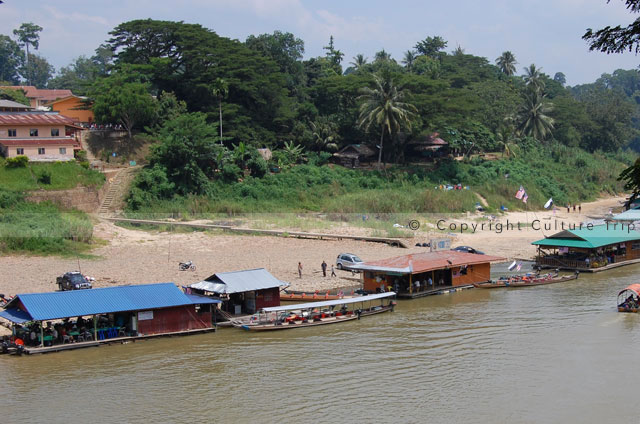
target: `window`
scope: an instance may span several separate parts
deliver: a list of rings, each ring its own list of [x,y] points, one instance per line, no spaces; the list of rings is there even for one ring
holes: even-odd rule
[[[38,154],[40,155],[44,155],[45,153],[45,148],[38,148]]]
[[[52,137],[56,137],[59,136],[59,129],[57,128],[52,128],[51,131],[51,135]]]
[[[8,137],[16,137],[17,135],[17,130],[15,129],[8,129]]]
[[[59,148],[59,154],[64,155],[66,155],[66,148]]]
[[[640,250],[640,242],[634,241],[632,244],[632,250]]]
[[[17,148],[16,150],[16,154],[19,155],[24,155],[24,148]]]
[[[38,135],[38,129],[30,129],[30,136],[33,137],[37,137]]]

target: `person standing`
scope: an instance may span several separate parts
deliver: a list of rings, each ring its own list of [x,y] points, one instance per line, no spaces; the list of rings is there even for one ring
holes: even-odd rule
[[[337,276],[336,275],[334,268],[334,265],[332,263],[331,268],[331,276],[332,278]]]
[[[581,205],[582,204],[578,205],[578,211],[580,215],[581,213]]]
[[[303,267],[301,263],[302,262],[298,262],[298,268],[299,278],[302,278],[302,273]]]
[[[323,261],[321,265],[323,276],[324,277],[326,278],[327,264],[323,259]]]

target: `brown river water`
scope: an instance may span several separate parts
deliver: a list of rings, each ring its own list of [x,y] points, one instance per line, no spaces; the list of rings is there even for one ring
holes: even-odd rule
[[[582,275],[578,280],[554,285],[517,289],[470,290],[398,303],[396,311],[338,325],[258,334],[225,328],[209,334],[161,339],[35,356],[0,356],[2,423],[92,423],[99,422],[244,423],[361,422],[454,423],[640,423],[637,382],[640,372],[635,361],[640,357],[640,315],[618,313],[615,308],[617,292],[637,279],[638,264],[600,274]]]

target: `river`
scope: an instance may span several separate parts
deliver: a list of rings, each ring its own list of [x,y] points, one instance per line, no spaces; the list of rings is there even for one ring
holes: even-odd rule
[[[617,292],[636,280],[637,264],[559,284],[517,289],[470,290],[409,301],[399,301],[396,311],[333,326],[257,334],[226,328],[210,334],[152,340],[35,356],[0,356],[2,422],[30,423],[155,422],[281,423],[325,422],[534,423],[570,422],[591,423],[640,421],[635,381],[640,374],[635,363],[640,351],[640,315],[617,313],[615,307]]]

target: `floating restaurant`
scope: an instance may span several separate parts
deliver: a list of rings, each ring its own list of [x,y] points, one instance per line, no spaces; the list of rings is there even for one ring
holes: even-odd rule
[[[243,314],[254,314],[257,310],[267,307],[280,306],[280,289],[290,285],[277,279],[264,268],[257,269],[218,273],[214,274],[203,281],[189,285],[186,289],[193,293],[218,297],[223,302],[222,310],[230,314],[238,315]]]
[[[640,233],[634,227],[620,222],[614,223],[608,223],[601,225],[589,225],[563,231],[532,243],[538,247],[538,252],[535,264],[541,268],[556,268],[566,270],[576,270],[586,272],[595,272],[640,262]]]
[[[447,250],[412,254],[382,260],[366,262],[353,268],[362,271],[363,287],[367,292],[395,291],[398,298],[416,298],[460,288],[470,288],[475,283],[489,282],[491,273],[491,263],[506,260],[500,257]]]
[[[186,294],[172,283],[124,286],[83,290],[22,294],[18,295],[5,305],[0,317],[12,322],[12,344],[27,353],[41,353],[100,345],[104,343],[120,342],[163,335],[178,335],[215,330],[215,316],[212,306],[218,304],[219,300],[201,296]]]

